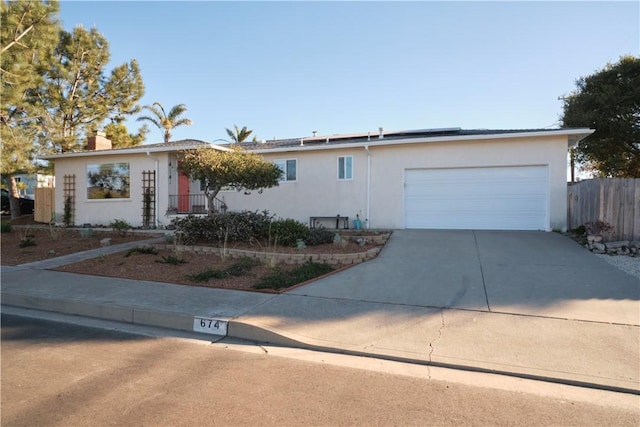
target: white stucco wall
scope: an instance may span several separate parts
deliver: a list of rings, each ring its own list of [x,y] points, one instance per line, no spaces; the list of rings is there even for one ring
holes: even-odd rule
[[[75,175],[75,224],[107,225],[115,219],[122,219],[135,226],[142,226],[142,207],[143,203],[142,172],[157,169],[156,176],[157,183],[166,183],[168,174],[168,162],[166,153],[153,153],[152,158],[145,154],[107,155],[62,158],[56,159],[54,164],[56,181],[55,195],[56,201],[56,216],[58,224],[62,222],[64,211],[64,175]],[[87,199],[87,166],[92,164],[117,163],[128,162],[130,166],[130,197],[126,199]],[[159,187],[157,198],[157,211],[162,223],[164,214],[167,208],[167,191]]]
[[[567,135],[537,135],[533,134],[527,136],[485,139],[460,139],[435,142],[433,138],[425,142],[406,144],[397,144],[390,140],[371,140],[366,151],[364,146],[333,145],[296,147],[275,152],[258,152],[268,161],[297,159],[297,180],[293,182],[281,182],[280,186],[247,195],[242,192],[224,191],[217,194],[231,210],[267,210],[277,217],[292,218],[308,224],[310,216],[348,216],[353,221],[358,213],[370,228],[404,229],[404,178],[406,169],[542,165],[547,166],[549,173],[549,229],[566,229],[566,171]],[[57,219],[62,222],[64,202],[64,175],[76,174],[76,224],[107,224],[115,219],[123,219],[135,226],[142,225],[142,170],[157,170],[157,214],[159,227],[169,225],[172,217],[166,215],[170,194],[178,194],[177,156],[168,152],[155,152],[151,157],[143,153],[114,154],[110,153],[92,153],[55,159]],[[87,199],[87,164],[129,162],[131,175],[130,198],[93,200]],[[353,156],[353,180],[338,180],[338,156]],[[192,182],[190,188],[192,194],[201,194],[198,182]]]
[[[334,216],[338,214],[355,218],[356,213],[360,213],[361,220],[368,219],[368,226],[372,228],[404,229],[404,173],[405,169],[505,166],[544,165],[549,167],[549,229],[566,229],[566,168],[567,136],[534,136],[519,138],[435,142],[400,145],[382,145],[388,141],[372,141],[368,148],[371,158],[369,214],[367,219],[367,153],[363,147],[340,148],[312,151],[295,151],[263,154],[266,160],[298,159],[298,180],[294,182],[282,182],[279,187],[267,189],[260,195],[255,192],[248,196],[235,192],[221,192],[218,197],[224,199],[231,210],[259,210],[266,209],[280,217],[291,218],[308,223],[309,217],[319,215]],[[337,181],[337,156],[354,155],[354,177],[352,181]]]
[[[352,221],[358,213],[363,221],[366,209],[367,156],[364,148],[352,148],[282,153],[271,153],[262,155],[267,161],[297,159],[297,182],[281,182],[279,186],[264,190],[261,195],[255,190],[249,195],[235,191],[223,191],[218,194],[218,198],[224,201],[230,210],[267,210],[278,217],[292,218],[308,224],[310,216],[348,216]],[[353,156],[353,180],[338,180],[338,156]]]
[[[549,213],[550,219],[549,230],[566,228],[566,138],[560,137],[542,139],[529,138],[476,141],[462,141],[424,144],[410,146],[378,147],[372,149],[372,168],[371,185],[373,189],[371,201],[371,226],[377,228],[405,228],[403,212],[404,198],[403,178],[405,169],[507,166],[544,165],[548,166],[550,187]]]

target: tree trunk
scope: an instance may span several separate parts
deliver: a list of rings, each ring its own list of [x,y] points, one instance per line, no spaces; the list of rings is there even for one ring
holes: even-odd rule
[[[209,191],[208,187],[205,193],[207,197],[208,201],[207,212],[208,216],[214,216],[216,212],[214,204],[215,199],[221,188],[217,188],[213,191]]]
[[[12,175],[8,177],[9,183],[9,199],[11,218],[13,219],[17,218],[21,216],[18,188],[17,187],[17,183],[14,176]]]

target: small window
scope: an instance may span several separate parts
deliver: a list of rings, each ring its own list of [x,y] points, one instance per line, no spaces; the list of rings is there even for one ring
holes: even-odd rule
[[[297,159],[288,159],[286,160],[277,160],[273,163],[283,172],[281,176],[280,181],[297,181]]]
[[[353,156],[339,156],[338,159],[338,180],[349,180],[353,179]]]

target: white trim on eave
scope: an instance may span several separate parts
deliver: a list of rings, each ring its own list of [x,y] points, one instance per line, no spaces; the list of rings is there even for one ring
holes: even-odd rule
[[[203,147],[211,148],[222,151],[230,151],[231,149],[223,146],[211,144],[204,145],[200,144],[168,147],[157,146],[153,147],[147,147],[143,145],[133,148],[113,149],[107,150],[85,151],[78,152],[47,155],[39,157],[39,159],[48,160],[53,160],[62,158],[87,157],[113,155],[143,154],[161,152],[176,152],[195,149]]]
[[[429,137],[420,137],[397,139],[372,139],[369,141],[365,141],[353,143],[327,143],[315,145],[300,145],[277,148],[255,149],[250,151],[261,154],[285,152],[311,151],[320,150],[351,149],[357,147],[368,147],[441,142],[450,142],[476,140],[503,139],[510,139],[523,138],[535,136],[541,137],[556,136],[568,136],[568,147],[573,147],[583,139],[592,134],[595,130],[587,128],[579,128],[577,129],[566,129],[545,131],[504,133],[449,136]]]

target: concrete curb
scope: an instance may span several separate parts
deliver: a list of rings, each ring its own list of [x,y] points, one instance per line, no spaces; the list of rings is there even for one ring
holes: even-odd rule
[[[631,394],[640,396],[640,390],[599,383],[588,382],[552,376],[487,368],[482,366],[448,363],[435,360],[426,360],[399,354],[367,352],[360,348],[353,346],[339,348],[310,338],[305,342],[238,319],[220,319],[228,322],[226,336],[193,332],[194,317],[209,317],[207,313],[188,315],[182,313],[121,306],[116,304],[90,302],[68,298],[55,298],[22,294],[11,292],[2,292],[2,305],[80,316],[144,326],[157,327],[192,333],[204,339],[215,341],[225,338],[229,338],[280,347],[296,348],[327,353],[348,355],[464,371],[494,374],[503,376],[533,380]]]

